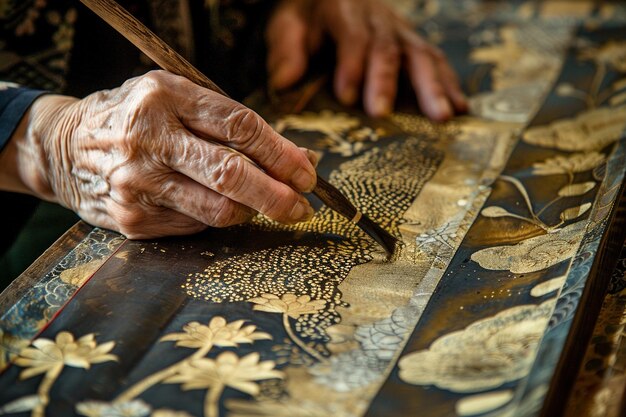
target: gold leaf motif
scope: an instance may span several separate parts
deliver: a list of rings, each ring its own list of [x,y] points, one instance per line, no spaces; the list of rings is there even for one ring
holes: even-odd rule
[[[465,397],[460,400],[456,403],[455,408],[457,415],[461,417],[483,414],[501,407],[509,402],[513,399],[514,395],[513,391],[509,390],[501,391],[492,392]]]
[[[559,263],[574,256],[581,238],[580,233],[585,228],[585,222],[581,221],[567,226],[554,232],[524,240],[514,245],[491,247],[477,251],[471,255],[471,259],[479,264],[483,268],[491,270],[508,270],[514,273],[526,273],[539,271]]]
[[[604,162],[605,157],[602,153],[595,152],[583,153],[578,153],[566,156],[557,156],[546,160],[542,162],[533,163],[533,174],[540,175],[570,174],[587,171],[592,169]]]
[[[558,191],[558,195],[562,197],[566,197],[579,196],[583,195],[591,190],[595,187],[596,183],[592,181],[587,182],[568,185],[562,188]]]
[[[563,211],[560,215],[561,220],[566,221],[575,219],[581,216],[585,213],[591,208],[592,204],[590,203],[586,203],[580,206],[570,208]]]
[[[481,213],[483,216],[493,218],[498,217],[502,217],[507,216],[511,214],[505,209],[501,207],[497,206],[491,206],[482,210]]]
[[[81,415],[88,417],[147,417],[151,412],[151,407],[142,400],[132,400],[134,401],[109,403],[98,401],[87,401],[76,404],[76,412]]]
[[[275,313],[285,314],[292,318],[296,319],[301,315],[317,313],[325,307],[326,301],[321,299],[317,300],[311,300],[311,297],[307,295],[297,296],[292,293],[286,293],[280,298],[273,294],[262,294],[261,297],[253,298],[247,301],[254,303],[253,310]]]
[[[583,111],[574,118],[558,120],[548,125],[530,128],[523,134],[523,140],[532,145],[569,151],[581,151],[598,150],[620,139],[623,132],[626,128],[626,107],[618,108],[609,108],[604,107],[596,109]]]
[[[209,349],[213,346],[228,347],[235,347],[242,343],[252,343],[256,340],[270,340],[273,338],[268,333],[256,331],[256,326],[252,325],[244,326],[245,320],[239,320],[229,323],[221,316],[217,316],[212,318],[208,325],[204,325],[194,321],[184,325],[182,333],[171,333],[161,338],[160,341],[176,341],[176,346],[200,349]]]
[[[579,59],[584,60],[592,60],[598,65],[603,65],[612,68],[617,71],[622,73],[626,72],[626,41],[619,41],[611,40],[600,46],[591,46],[583,49],[579,55]]]
[[[0,327],[0,371],[4,369],[19,353],[22,349],[28,346],[29,342],[28,340],[24,340],[14,336],[4,331]]]
[[[550,293],[557,290],[561,289],[568,275],[562,275],[564,276],[557,277],[541,283],[533,287],[530,292],[531,296],[536,297],[540,297]]]
[[[26,379],[52,370],[59,367],[67,366],[88,369],[93,364],[118,360],[117,356],[109,353],[113,349],[115,342],[109,342],[97,345],[93,334],[85,335],[76,341],[70,332],[63,331],[56,335],[55,341],[43,338],[37,339],[31,344],[35,347],[27,347],[22,350],[15,362],[19,366],[27,368],[20,373],[20,379]]]
[[[412,352],[405,355],[398,361],[400,380],[415,385],[434,385],[440,388],[461,393],[479,392],[497,387],[505,383],[517,380],[527,375],[534,363],[535,352],[551,316],[555,299],[551,299],[539,305],[521,305],[502,311],[494,316],[476,321],[464,329],[446,334],[433,342],[428,349]]]
[[[282,372],[274,369],[275,365],[274,361],[259,361],[260,355],[255,352],[240,358],[233,352],[227,351],[220,354],[214,359],[205,358],[192,360],[183,364],[179,369],[177,374],[165,380],[166,383],[181,383],[184,390],[205,389],[221,389],[226,386],[251,395],[258,395],[259,387],[254,381],[277,378],[282,379],[284,376]]]
[[[350,116],[345,113],[336,113],[329,110],[324,110],[319,113],[311,112],[304,112],[301,114],[288,115],[281,118],[276,122],[275,127],[276,131],[281,133],[288,129],[292,129],[310,132],[319,132],[331,137],[333,137],[352,129],[360,127],[360,122],[358,118]]]

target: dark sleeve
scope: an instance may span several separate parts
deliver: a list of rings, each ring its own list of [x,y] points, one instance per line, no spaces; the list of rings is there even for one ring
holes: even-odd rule
[[[5,147],[18,125],[23,116],[36,98],[47,92],[38,90],[21,87],[11,87],[2,89],[0,84],[0,151]]]
[[[275,0],[221,0],[217,2],[191,2],[193,24],[195,35],[197,60],[200,70],[222,87],[232,97],[238,100],[243,99],[253,91],[265,84],[267,77],[265,58],[267,53],[264,34],[267,23],[279,1]],[[216,7],[207,7],[212,3]]]

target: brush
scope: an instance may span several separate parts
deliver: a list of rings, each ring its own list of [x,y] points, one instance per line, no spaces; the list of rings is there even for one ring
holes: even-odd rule
[[[196,84],[228,97],[226,93],[167,44],[114,0],[80,0],[91,10],[122,35],[163,69],[177,75],[185,77]],[[317,184],[313,192],[322,202],[355,224],[382,246],[389,255],[393,255],[397,242],[396,238],[358,210],[340,191],[317,174]]]

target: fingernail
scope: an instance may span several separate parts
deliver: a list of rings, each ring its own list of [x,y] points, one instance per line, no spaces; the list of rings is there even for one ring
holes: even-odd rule
[[[445,97],[439,97],[436,101],[436,111],[439,120],[446,120],[451,117],[453,113],[451,105]]]
[[[358,97],[358,93],[356,88],[352,85],[348,85],[342,90],[340,95],[339,97],[343,105],[353,105],[356,101]]]
[[[294,186],[299,190],[304,192],[308,192],[312,191],[315,185],[316,180],[316,176],[304,167],[300,167],[293,176],[291,181]]]
[[[379,117],[386,116],[391,113],[391,106],[390,102],[387,98],[383,96],[379,96],[374,100],[372,108],[374,115]]]
[[[301,197],[300,199],[292,209],[290,214],[290,218],[294,221],[299,222],[307,221],[313,217],[314,213],[313,209],[305,198]]]
[[[316,168],[318,165],[320,157],[319,157],[318,153],[315,152],[309,149],[303,148],[310,163]]]

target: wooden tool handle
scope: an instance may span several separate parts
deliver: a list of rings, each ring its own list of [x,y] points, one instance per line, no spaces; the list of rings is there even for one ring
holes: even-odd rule
[[[162,68],[174,74],[182,76],[201,86],[219,93],[227,97],[229,97],[223,90],[197,69],[121,6],[115,0],[80,0],[89,8],[115,29]]]

